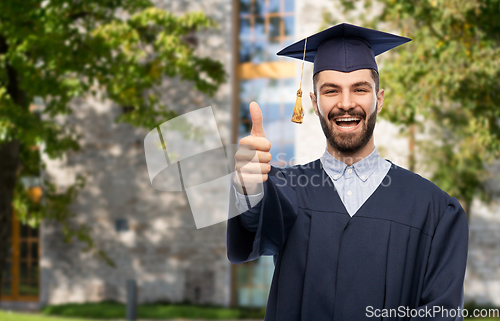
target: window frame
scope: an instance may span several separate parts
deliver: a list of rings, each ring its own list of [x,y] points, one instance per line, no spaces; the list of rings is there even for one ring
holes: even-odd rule
[[[22,237],[21,232],[22,224],[13,210],[12,213],[12,230],[10,247],[11,245],[11,256],[6,258],[5,262],[10,262],[11,266],[11,292],[7,295],[2,293],[0,300],[3,301],[28,302],[37,302],[39,301],[41,289],[40,284],[40,277],[41,271],[40,264],[41,250],[40,233],[41,229],[37,228],[33,229],[38,231],[37,236],[32,236],[24,238]],[[28,266],[28,271],[30,271],[30,267],[36,264],[38,267],[38,273],[36,283],[37,295],[21,295],[21,263],[26,262]],[[31,256],[31,245],[36,242],[38,251],[36,260],[33,260]],[[21,242],[27,242],[27,257],[22,259],[21,255]],[[6,275],[3,275],[3,282],[6,282]]]

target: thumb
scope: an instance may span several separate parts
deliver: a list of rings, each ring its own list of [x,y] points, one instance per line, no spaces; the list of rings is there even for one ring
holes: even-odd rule
[[[252,136],[261,137],[265,137],[265,133],[263,127],[263,118],[261,110],[259,106],[256,102],[251,102],[249,107],[252,124],[251,134]]]

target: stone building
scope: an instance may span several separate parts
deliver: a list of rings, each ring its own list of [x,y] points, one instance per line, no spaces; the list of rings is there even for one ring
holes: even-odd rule
[[[5,271],[4,293],[0,307],[31,306],[72,302],[93,302],[105,300],[125,301],[127,279],[137,279],[140,302],[177,302],[188,301],[201,304],[256,306],[265,305],[273,268],[272,260],[267,257],[245,265],[234,266],[226,259],[225,236],[225,222],[201,229],[196,227],[184,192],[161,192],[152,188],[146,167],[143,142],[148,131],[113,122],[125,109],[103,100],[81,98],[72,103],[73,114],[62,121],[74,126],[82,136],[80,152],[68,154],[63,160],[47,160],[47,175],[55,179],[62,188],[71,185],[78,173],[86,178],[86,185],[71,208],[76,215],[76,222],[89,224],[97,247],[106,251],[117,265],[113,268],[83,251],[80,243],[64,244],[62,232],[57,224],[46,222],[37,231],[13,223],[13,254]],[[224,64],[229,80],[212,98],[194,92],[189,84],[167,78],[162,86],[163,99],[169,107],[183,113],[212,105],[223,145],[234,143],[249,132],[250,125],[247,104],[253,100],[258,101],[263,111],[265,133],[272,142],[273,163],[281,166],[302,163],[318,158],[324,152],[325,140],[319,122],[313,113],[306,112],[312,108],[306,94],[303,102],[306,110],[304,124],[298,126],[290,121],[300,78],[300,63],[274,56],[280,48],[319,30],[322,25],[322,15],[326,10],[342,21],[329,0],[310,2],[303,0],[156,0],[158,6],[177,13],[201,10],[219,23],[219,28],[198,34],[197,45],[200,54],[217,58]],[[477,201],[471,209],[470,252],[465,291],[466,300],[500,305],[500,220],[496,204],[487,206]],[[383,156],[404,167],[408,152],[408,141],[398,137],[398,128],[380,120],[375,133],[378,147]],[[312,65],[305,64],[302,88],[312,88]]]

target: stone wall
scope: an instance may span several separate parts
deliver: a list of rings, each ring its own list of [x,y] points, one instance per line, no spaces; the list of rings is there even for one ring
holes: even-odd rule
[[[467,270],[465,282],[465,298],[466,302],[474,301],[478,304],[500,306],[500,164],[498,161],[495,165],[490,167],[491,176],[487,184],[487,189],[492,196],[492,200],[487,203],[475,199],[471,207],[471,212],[469,216],[469,253]]]
[[[105,99],[83,98],[72,102],[73,114],[61,120],[62,125],[72,125],[82,137],[80,151],[68,154],[63,160],[47,160],[47,175],[53,178],[63,188],[72,184],[77,173],[86,177],[86,185],[71,208],[76,215],[76,222],[89,225],[97,247],[104,250],[116,264],[115,269],[97,259],[93,253],[84,252],[80,243],[64,244],[60,226],[46,221],[42,227],[42,271],[41,300],[43,304],[52,304],[109,300],[125,301],[126,279],[137,279],[140,302],[168,301],[177,302],[188,300],[193,302],[226,305],[230,303],[230,266],[225,254],[225,222],[197,230],[184,192],[163,192],[153,189],[150,183],[145,161],[143,140],[149,130],[134,128],[127,124],[118,124],[114,122],[122,110]],[[201,55],[215,57],[223,63],[228,75],[232,76],[231,44],[232,38],[232,9],[231,0],[189,1],[156,1],[158,6],[179,14],[200,9],[219,23],[219,29],[199,33],[197,49]],[[163,100],[168,107],[183,113],[212,105],[223,144],[229,143],[231,135],[231,80],[223,85],[213,98],[195,92],[190,83],[182,83],[177,79],[166,79],[160,88]],[[124,219],[128,222],[128,231],[117,231],[115,227],[116,221]]]

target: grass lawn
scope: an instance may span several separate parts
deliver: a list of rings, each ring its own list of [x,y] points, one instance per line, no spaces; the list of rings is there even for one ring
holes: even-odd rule
[[[88,319],[65,318],[58,317],[52,316],[45,316],[37,314],[24,314],[4,311],[0,309],[0,320],[3,321],[88,321]]]
[[[263,320],[265,312],[264,308],[259,309],[237,308],[228,308],[212,306],[196,306],[185,304],[147,304],[139,305],[138,310],[138,319],[155,319],[160,320],[181,318],[188,319],[226,320],[233,319],[258,319]],[[45,315],[79,318],[102,319],[123,319],[126,313],[126,309],[124,304],[113,302],[102,302],[100,303],[68,304],[48,306],[42,309],[41,313]]]

